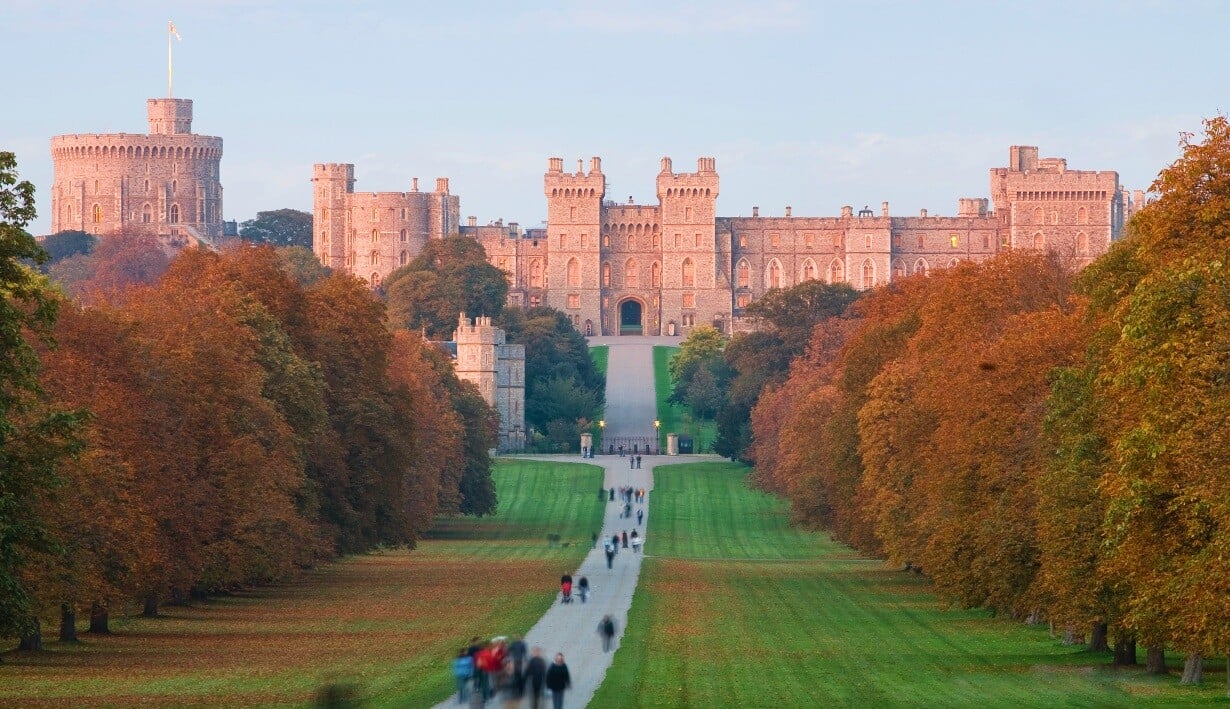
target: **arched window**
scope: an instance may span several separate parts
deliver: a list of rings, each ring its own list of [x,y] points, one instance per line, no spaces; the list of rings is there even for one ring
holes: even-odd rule
[[[611,271],[609,261],[602,264],[602,283],[603,287],[610,287]]]
[[[567,264],[567,283],[569,287],[579,287],[581,282],[580,267],[579,261],[573,257]]]
[[[750,264],[745,260],[741,260],[736,267],[736,282],[738,288],[750,288]]]
[[[1045,250],[1046,245],[1045,238],[1042,232],[1036,232],[1033,237],[1033,249],[1039,251]]]
[[[893,281],[905,277],[905,263],[900,259],[894,259],[892,266],[892,275]]]
[[[370,254],[369,259],[369,265],[375,266],[379,264],[379,253],[373,250]]]
[[[952,259],[948,262],[948,268],[951,269],[957,267],[959,264],[959,262],[956,258]]]
[[[873,261],[867,258],[863,263],[862,268],[862,289],[869,289],[875,286],[875,265]]]
[[[408,264],[409,258],[408,251],[404,250],[400,252],[399,263],[400,266],[404,266]]]
[[[625,269],[625,287],[630,288],[635,288],[639,287],[639,270],[638,265],[635,259],[630,259],[626,262]]]
[[[681,271],[682,283],[682,287],[695,287],[695,269],[693,261],[689,258],[685,258],[682,264]]]
[[[372,288],[377,288],[380,284],[380,277],[379,273],[372,272],[369,282]]]
[[[747,248],[747,237],[745,233],[740,233],[738,237],[738,246],[741,248]]]
[[[768,289],[782,288],[781,277],[781,265],[776,259],[772,259],[768,267],[766,281]]]
[[[151,223],[152,219],[152,206],[148,203],[144,203],[142,210],[142,223]]]
[[[925,259],[919,258],[914,265],[914,273],[918,274],[927,275],[929,266]]]
[[[1033,223],[1038,224],[1042,224],[1045,222],[1044,211],[1042,207],[1038,207],[1034,209],[1033,218]]]
[[[802,265],[801,274],[802,281],[808,281],[816,279],[817,276],[815,264],[811,259],[806,259]]]
[[[656,249],[660,248],[660,235],[655,232],[652,237],[652,248]]]
[[[408,239],[407,229],[401,229],[400,231],[399,238],[401,243],[406,243]]]
[[[1083,232],[1078,232],[1076,242],[1077,254],[1084,255],[1088,253],[1088,236]]]
[[[179,223],[180,219],[180,211],[178,205],[174,204],[170,206],[169,215],[169,222],[173,224]]]
[[[148,179],[147,179],[145,180],[144,181],[144,191],[148,194],[150,190],[150,183]]]
[[[651,287],[656,288],[661,288],[661,266],[656,260],[651,267]]]
[[[635,236],[630,232],[627,237],[627,251],[634,251],[636,248]]]
[[[841,260],[835,259],[830,263],[829,274],[829,280],[830,284],[835,284],[844,282],[844,266]]]
[[[370,236],[372,244],[377,244],[379,237],[379,233],[377,229],[373,229]]]
[[[93,223],[98,224],[102,222],[102,207],[98,204],[94,204],[92,208],[92,219]]]
[[[1088,224],[1088,210],[1084,207],[1079,207],[1077,215],[1077,220],[1079,224]]]
[[[609,234],[605,233],[602,236],[602,247],[610,247],[610,239]]]
[[[542,266],[540,261],[535,259],[530,262],[530,288],[543,288],[542,277]]]
[[[1052,210],[1051,215],[1051,225],[1058,225],[1059,221],[1059,216],[1057,210]]]

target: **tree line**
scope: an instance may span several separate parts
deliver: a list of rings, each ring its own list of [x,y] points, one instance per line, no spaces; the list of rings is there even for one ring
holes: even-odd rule
[[[1152,189],[1158,197],[1131,220],[1126,237],[1077,275],[1056,256],[1016,253],[898,282],[864,295],[844,314],[822,320],[784,382],[764,388],[751,415],[755,484],[788,497],[797,522],[825,529],[855,547],[928,575],[943,601],[1051,624],[1074,642],[1088,640],[1090,650],[1113,651],[1116,664],[1136,664],[1137,644],[1145,646],[1149,672],[1165,672],[1165,649],[1186,654],[1183,683],[1199,682],[1204,656],[1230,651],[1230,445],[1230,203],[1230,126],[1222,116],[1206,121],[1203,140],[1184,139],[1182,157],[1160,174]]]
[[[14,155],[0,152],[0,495],[0,636],[21,638],[24,647],[38,647],[42,626],[59,621],[62,639],[74,638],[77,613],[89,613],[91,630],[106,633],[111,612],[132,607],[154,615],[160,604],[289,578],[299,569],[342,555],[385,546],[413,546],[438,514],[489,514],[497,507],[488,451],[495,443],[496,415],[473,386],[456,379],[449,357],[412,330],[389,328],[385,304],[359,279],[327,271],[298,251],[246,246],[217,253],[188,248],[171,260],[155,240],[119,234],[79,248],[80,237],[60,238],[61,258],[55,265],[23,228],[34,218],[32,185],[18,180]]]

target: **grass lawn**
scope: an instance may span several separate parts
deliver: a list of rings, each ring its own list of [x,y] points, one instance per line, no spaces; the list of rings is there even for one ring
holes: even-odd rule
[[[1176,677],[1152,679],[1138,671],[1109,668],[1109,658],[1094,658],[1050,638],[1046,631],[989,616],[983,611],[941,611],[925,580],[860,557],[823,535],[790,529],[782,502],[744,486],[747,468],[726,462],[656,468],[646,559],[621,648],[592,706],[692,706],[696,707],[897,706],[1165,706],[1215,702],[1223,692],[1219,668],[1209,663],[1204,689],[1179,688]]]
[[[601,372],[604,377],[607,375],[609,358],[609,345],[593,346],[589,349],[590,355],[597,369]],[[591,425],[590,432],[593,433],[593,445],[596,450],[602,450],[602,429],[596,425]],[[604,410],[598,414],[597,420],[604,419]]]
[[[49,644],[47,653],[5,653],[0,670],[0,706],[83,705],[304,705],[325,683],[346,683],[373,706],[428,706],[449,696],[453,683],[448,662],[471,636],[523,635],[553,602],[561,572],[574,569],[589,549],[590,534],[601,525],[604,508],[594,496],[603,474],[596,466],[522,461],[500,462],[494,471],[501,508],[492,518],[444,518],[414,552],[399,550],[354,557],[311,571],[292,584],[225,597],[189,607],[167,607],[158,619],[128,618],[113,620],[114,636],[84,636],[81,645]],[[549,548],[548,533],[579,543]]]
[[[684,406],[666,403],[672,391],[672,383],[669,370],[669,360],[679,351],[679,347],[658,345],[653,348],[654,379],[657,404],[658,418],[661,422],[659,446],[662,450],[666,450],[666,435],[673,432],[692,436],[697,447],[694,452],[711,452],[711,448],[716,438],[716,423],[712,421],[696,421]]]

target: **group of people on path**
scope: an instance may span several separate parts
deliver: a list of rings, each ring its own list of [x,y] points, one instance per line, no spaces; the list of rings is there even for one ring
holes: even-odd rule
[[[572,603],[573,578],[571,574],[564,574],[561,578],[561,603]],[[582,576],[577,583],[576,586],[581,603],[586,603],[590,588],[587,577]]]
[[[563,653],[557,653],[552,663],[548,664],[541,647],[535,647],[527,653],[526,643],[519,639],[509,642],[505,636],[499,636],[484,644],[476,637],[471,639],[470,645],[461,649],[453,663],[453,670],[457,685],[459,704],[482,708],[491,698],[500,697],[506,708],[519,707],[523,700],[528,700],[530,708],[537,709],[541,706],[545,692],[549,691],[554,709],[562,709],[566,689],[571,688],[571,678]]]

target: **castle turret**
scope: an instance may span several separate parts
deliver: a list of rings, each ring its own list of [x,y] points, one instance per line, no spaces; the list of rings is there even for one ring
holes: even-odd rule
[[[599,323],[601,318],[599,280],[600,242],[602,203],[605,193],[605,177],[601,170],[601,158],[593,157],[590,162],[590,169],[585,173],[583,161],[578,160],[576,173],[564,173],[562,158],[550,158],[548,170],[544,177],[544,191],[547,198],[547,235],[550,258],[545,266],[546,282],[540,285],[549,288],[546,304],[565,312],[579,331],[584,332],[585,323]],[[532,282],[535,265],[530,263]]]
[[[692,326],[730,317],[730,297],[715,298],[714,294],[730,283],[729,245],[719,248],[715,226],[716,201],[719,191],[719,181],[714,157],[700,157],[697,162],[697,171],[693,173],[674,173],[670,158],[663,157],[657,181],[657,193],[660,203],[663,244],[662,267],[661,320],[668,332],[670,323],[675,323],[680,334],[686,334]]]
[[[346,196],[354,192],[354,164],[314,164],[312,181],[314,197],[313,250],[322,264],[331,268],[344,268],[347,264],[348,246],[346,230]]]

